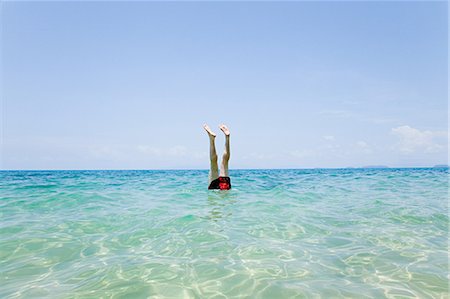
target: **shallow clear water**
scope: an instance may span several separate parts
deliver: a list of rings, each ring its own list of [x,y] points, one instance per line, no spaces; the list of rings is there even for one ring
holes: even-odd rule
[[[448,169],[342,169],[338,170],[253,170],[231,171],[233,189],[229,191],[207,191],[207,171],[0,171],[0,298],[50,297],[55,298],[148,298],[320,298],[448,298]]]

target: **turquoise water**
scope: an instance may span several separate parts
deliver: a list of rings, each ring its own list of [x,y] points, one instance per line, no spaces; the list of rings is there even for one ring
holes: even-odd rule
[[[239,170],[231,171],[233,189],[229,191],[207,191],[207,171],[0,171],[0,298],[7,298],[319,298],[448,298],[448,226],[448,169],[342,169],[338,170]]]

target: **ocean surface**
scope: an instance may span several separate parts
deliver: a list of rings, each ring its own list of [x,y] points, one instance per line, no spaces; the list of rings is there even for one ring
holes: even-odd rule
[[[317,298],[449,298],[448,238],[449,224],[448,169],[429,169],[246,170],[230,171],[233,189],[228,191],[207,191],[208,171],[0,171],[0,298]]]

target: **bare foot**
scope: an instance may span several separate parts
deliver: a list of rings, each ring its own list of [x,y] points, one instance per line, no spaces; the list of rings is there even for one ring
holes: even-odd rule
[[[230,135],[230,132],[228,128],[223,124],[219,126],[219,127],[227,137],[228,136]]]
[[[212,132],[212,131],[208,125],[206,124],[204,124],[203,128],[204,126],[204,128],[207,132],[210,137],[216,137],[216,134]]]

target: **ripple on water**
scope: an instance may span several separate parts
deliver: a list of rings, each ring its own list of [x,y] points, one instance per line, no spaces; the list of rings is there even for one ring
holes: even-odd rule
[[[57,298],[302,298],[448,298],[448,172],[434,169],[403,169],[369,170],[360,169],[320,170],[240,170],[232,172],[233,189],[227,192],[206,191],[207,171],[118,171],[2,172],[0,183],[4,196],[0,202],[0,286],[0,298],[52,297]]]

